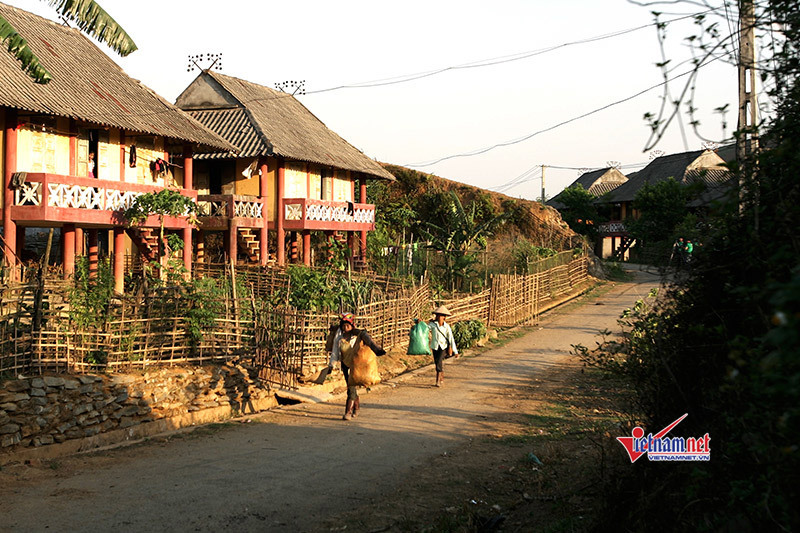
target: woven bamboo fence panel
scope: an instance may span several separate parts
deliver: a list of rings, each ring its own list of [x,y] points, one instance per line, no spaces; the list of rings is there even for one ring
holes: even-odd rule
[[[0,372],[19,373],[28,369],[30,365],[33,315],[33,301],[36,284],[26,284],[12,287],[3,287],[0,291]]]
[[[536,323],[541,306],[570,292],[588,279],[588,259],[583,255],[577,257],[571,252],[564,252],[555,258],[548,258],[554,266],[534,274],[520,275],[497,275],[492,278],[491,296],[489,316],[489,323],[495,326],[508,327],[520,324],[531,324]],[[563,263],[565,257],[572,257],[569,262]]]
[[[442,302],[452,314],[447,320],[451,324],[466,320],[482,320],[485,324],[489,322],[492,289],[486,289],[480,293],[473,295],[468,295],[462,298],[446,300]]]

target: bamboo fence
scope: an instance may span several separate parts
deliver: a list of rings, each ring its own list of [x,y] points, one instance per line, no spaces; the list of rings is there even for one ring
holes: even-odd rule
[[[70,286],[65,282],[48,280],[0,288],[0,371],[9,375],[33,371],[79,372],[100,371],[121,371],[167,365],[198,365],[240,358],[253,361],[264,379],[281,387],[294,387],[306,369],[326,365],[325,341],[331,325],[338,321],[335,313],[296,310],[287,305],[269,306],[263,296],[276,291],[289,293],[288,276],[281,270],[237,267],[235,273],[209,264],[207,270],[198,271],[198,275],[221,278],[230,276],[213,316],[199,326],[190,320],[188,311],[197,307],[192,295],[180,287],[140,287],[138,294],[112,298],[100,321],[86,325],[76,318],[69,305]],[[500,327],[534,323],[543,305],[568,293],[587,279],[587,257],[569,252],[550,259],[550,268],[526,275],[494,275],[489,290],[442,301],[453,313],[450,323],[475,319]],[[433,306],[429,284],[403,288],[399,280],[384,284],[394,292],[384,293],[382,300],[364,304],[353,310],[357,318],[357,326],[367,330],[376,342],[388,349],[406,344],[415,319],[428,320]]]

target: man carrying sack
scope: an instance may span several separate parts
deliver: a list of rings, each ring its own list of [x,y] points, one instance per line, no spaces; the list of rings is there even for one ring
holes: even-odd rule
[[[380,382],[380,375],[377,369],[377,363],[376,356],[382,356],[387,352],[376,344],[365,330],[356,329],[354,325],[354,315],[350,313],[342,313],[338,325],[331,326],[326,345],[326,349],[330,354],[329,365],[331,369],[339,362],[347,384],[347,394],[346,409],[342,420],[349,420],[357,416],[360,408],[360,402],[357,391],[358,386],[371,386]]]

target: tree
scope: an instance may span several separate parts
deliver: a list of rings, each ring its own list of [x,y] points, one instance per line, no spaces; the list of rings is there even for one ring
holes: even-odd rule
[[[477,252],[486,246],[486,237],[506,218],[502,215],[480,222],[478,218],[478,206],[473,202],[467,209],[463,206],[458,195],[452,192],[442,193],[442,201],[438,210],[440,215],[437,222],[429,221],[421,221],[420,231],[430,242],[430,247],[442,253],[444,263],[442,267],[445,285],[454,288],[463,285],[463,280],[468,276],[477,260]]]
[[[773,0],[757,3],[756,26],[760,34],[775,34],[776,47],[771,61],[762,64],[761,72],[777,104],[775,115],[764,127],[763,150],[741,164],[754,170],[740,174],[742,194],[711,214],[702,249],[695,255],[689,275],[679,278],[667,295],[649,311],[638,305],[624,317],[629,327],[616,346],[605,344],[610,354],[620,356],[618,369],[634,384],[639,412],[648,428],[663,427],[684,412],[690,415],[682,425],[684,436],[706,432],[716,439],[715,458],[705,464],[665,469],[642,466],[615,483],[619,490],[608,490],[608,505],[596,530],[616,529],[621,522],[634,531],[669,527],[674,531],[758,530],[791,531],[800,529],[800,484],[800,386],[800,240],[797,229],[800,224],[800,78],[800,0]]]
[[[90,36],[107,45],[117,53],[124,57],[138,49],[132,39],[120,25],[98,4],[92,0],[47,0],[50,5],[54,7],[57,13],[66,19],[75,23],[78,28]],[[27,42],[7,20],[0,16],[0,44],[6,45],[9,52],[21,62],[23,71],[27,73],[36,83],[47,84],[53,77],[40,62],[38,58],[29,47]]]
[[[633,202],[633,208],[639,211],[641,215],[638,219],[626,221],[629,232],[641,243],[651,243],[672,240],[674,229],[688,215],[686,188],[681,184],[672,178],[653,184],[646,184],[637,192]]]
[[[558,201],[564,205],[564,208],[559,210],[562,215],[563,220],[569,225],[572,230],[579,234],[588,236],[593,241],[597,235],[597,226],[599,222],[599,213],[595,203],[596,198],[582,187],[579,183],[574,185],[565,189],[558,195]]]

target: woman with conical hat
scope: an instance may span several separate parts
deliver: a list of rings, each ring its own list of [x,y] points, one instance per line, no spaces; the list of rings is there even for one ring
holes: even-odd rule
[[[439,387],[443,386],[443,360],[448,355],[458,355],[458,350],[453,335],[452,329],[446,321],[446,317],[453,315],[444,305],[437,307],[433,312],[435,318],[428,323],[431,333],[431,347],[436,369],[436,379],[435,386]]]
[[[352,313],[347,312],[340,315],[338,325],[331,326],[326,345],[326,350],[330,353],[329,370],[339,363],[346,382],[348,382],[350,368],[361,344],[368,346],[378,357],[383,355],[387,352],[375,343],[365,330],[356,329],[354,324],[355,318]],[[342,420],[349,420],[358,416],[360,408],[360,400],[358,396],[357,386],[348,384],[347,391],[346,409]]]

